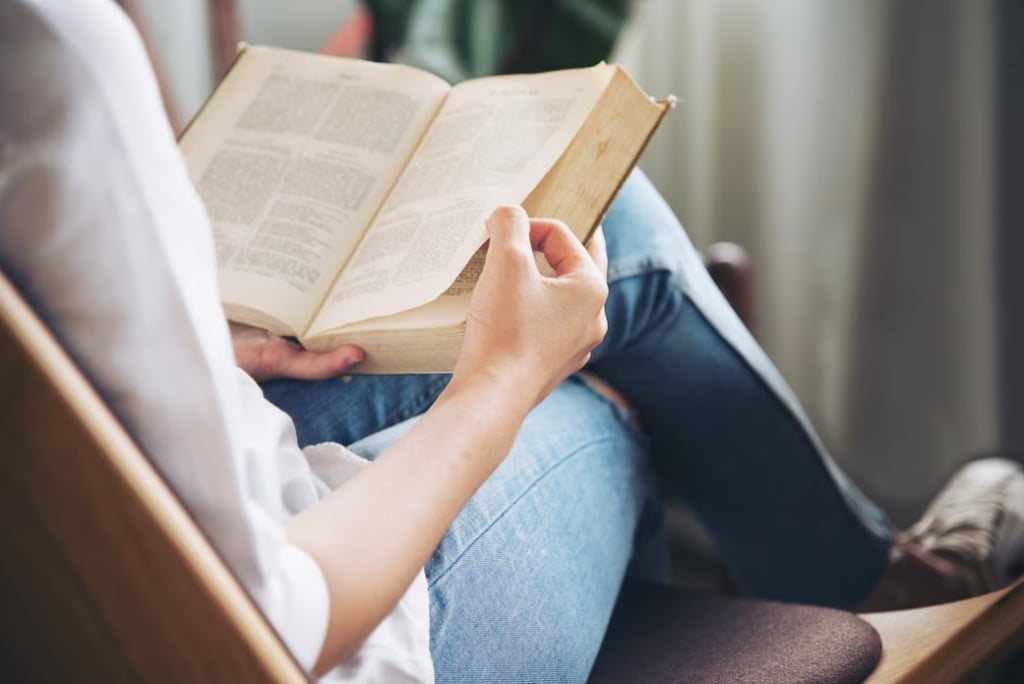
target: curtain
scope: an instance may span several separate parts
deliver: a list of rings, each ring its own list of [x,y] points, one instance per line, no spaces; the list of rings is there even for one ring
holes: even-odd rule
[[[991,0],[864,0],[647,0],[639,4],[618,56],[652,95],[675,94],[681,99],[640,164],[670,201],[699,247],[720,239],[737,241],[750,252],[757,277],[758,337],[807,408],[836,458],[899,525],[910,522],[957,464],[996,445],[998,435],[993,205],[993,6]]]

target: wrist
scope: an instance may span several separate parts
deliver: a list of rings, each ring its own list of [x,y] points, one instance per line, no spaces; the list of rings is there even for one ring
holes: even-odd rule
[[[495,367],[469,368],[462,366],[457,366],[448,385],[440,397],[438,401],[459,397],[469,398],[477,408],[494,408],[509,417],[521,421],[540,400],[540,389],[533,386],[537,384],[517,367]]]

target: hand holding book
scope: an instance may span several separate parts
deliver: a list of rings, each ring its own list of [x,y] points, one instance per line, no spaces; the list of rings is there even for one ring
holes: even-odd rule
[[[327,350],[353,343],[367,352],[358,372],[451,372],[460,349],[470,297],[483,262],[484,219],[499,204],[520,204],[532,215],[560,218],[584,241],[590,236],[669,104],[653,102],[619,67],[606,65],[552,73],[479,79],[452,86],[421,70],[266,48],[247,49],[181,140],[187,163],[214,223],[222,298],[228,318],[299,339],[308,349]]]
[[[352,368],[364,358],[364,351],[352,345],[345,345],[323,352],[306,350],[296,343],[262,329],[235,322],[230,322],[230,331],[236,364],[257,381],[285,378],[304,380],[321,380],[337,376]]]
[[[305,350],[295,343],[261,329],[231,321],[230,328],[237,365],[258,381],[280,378],[307,380],[322,380],[337,376],[349,370],[365,358],[362,350],[352,345],[346,345],[324,352]],[[517,295],[521,290],[518,283],[510,282],[504,268],[492,266],[502,261],[494,258],[498,250],[492,248],[493,242],[489,241],[487,247],[492,267],[485,265],[480,278],[481,286],[475,288],[467,320],[470,332],[475,329],[474,322],[493,315],[500,316],[501,327],[513,326],[514,336],[500,336],[501,341],[517,339],[522,330],[535,330],[538,339],[527,343],[534,351],[546,337],[548,327],[542,323],[525,325],[509,316],[504,301],[508,295]],[[586,249],[597,270],[599,281],[606,282],[608,262],[603,232],[599,227],[594,233]],[[506,345],[482,343],[483,350],[478,344],[464,342],[460,355],[470,359],[489,349],[500,351]],[[514,214],[492,215],[488,221],[489,229],[495,222],[516,220],[526,212]],[[550,219],[530,219],[530,227],[549,228]],[[558,269],[550,265],[548,253],[542,249],[541,253],[552,274],[558,277]],[[562,357],[546,348],[543,353],[546,359]],[[468,337],[476,340],[490,336],[469,332]],[[572,236],[568,228],[557,222],[562,233]],[[530,267],[523,274],[531,279],[535,277]],[[516,371],[526,368],[517,357]],[[577,364],[570,362],[569,366],[575,371]],[[565,319],[559,314],[556,319],[559,323]],[[531,374],[532,380],[544,374]],[[473,365],[467,359],[462,366]],[[485,365],[493,368],[496,364],[489,362]],[[570,302],[574,310],[578,303]],[[578,366],[586,365],[585,358]]]
[[[469,305],[465,337],[453,376],[453,383],[464,377],[501,379],[517,388],[516,394],[532,399],[531,408],[567,376],[583,367],[608,328],[603,307],[608,291],[605,276],[597,262],[603,260],[601,254],[595,259],[563,222],[549,219],[529,219],[521,207],[506,206],[497,208],[486,222],[489,238],[485,263]],[[551,276],[542,275],[534,256],[534,250],[541,254],[553,271]]]

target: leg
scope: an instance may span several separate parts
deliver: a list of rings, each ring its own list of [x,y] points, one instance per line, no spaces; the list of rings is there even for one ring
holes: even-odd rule
[[[468,682],[585,681],[600,645],[623,577],[634,554],[634,531],[651,529],[652,491],[641,439],[617,410],[576,378],[569,379],[530,414],[509,457],[472,498],[451,527],[426,567],[431,599],[431,645],[438,682]],[[372,459],[409,426],[406,422],[352,445],[354,451]]]
[[[744,589],[752,595],[850,606],[867,593],[886,567],[891,534],[887,519],[835,468],[786,384],[722,299],[671,211],[646,179],[637,172],[628,181],[605,221],[610,257],[609,335],[594,354],[593,369],[622,391],[639,411],[660,469],[712,533],[728,566]],[[267,396],[295,418],[303,444],[327,440],[350,442],[427,408],[445,384],[445,376],[355,377],[347,385],[335,380],[319,383],[269,382]]]
[[[610,255],[609,335],[595,352],[592,369],[620,390],[634,405],[649,436],[656,467],[708,528],[735,578],[750,595],[849,607],[865,596],[886,568],[892,532],[884,515],[868,502],[832,463],[792,393],[717,290],[670,209],[642,174],[633,174],[604,222]]]
[[[314,382],[291,380],[275,380],[262,384],[265,397],[291,416],[295,424],[299,442],[302,447],[328,441],[348,444],[422,413],[430,406],[447,384],[449,375],[359,376],[355,375]]]

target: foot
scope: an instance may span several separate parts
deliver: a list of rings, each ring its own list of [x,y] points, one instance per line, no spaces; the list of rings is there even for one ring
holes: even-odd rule
[[[1001,458],[986,458],[970,462],[957,471],[916,524],[896,537],[890,567],[871,595],[858,609],[862,612],[911,608],[967,598],[1006,586],[1024,571],[1024,472],[1017,463]]]

